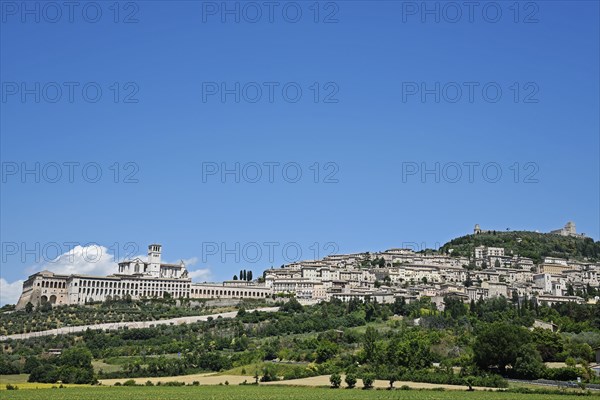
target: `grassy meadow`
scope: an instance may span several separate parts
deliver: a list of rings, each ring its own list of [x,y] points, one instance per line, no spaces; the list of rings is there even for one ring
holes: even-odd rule
[[[336,400],[381,400],[385,399],[420,400],[573,400],[583,398],[575,395],[557,395],[523,394],[495,392],[483,392],[416,390],[378,390],[311,388],[276,386],[208,386],[163,387],[109,387],[105,386],[95,387],[72,387],[60,389],[39,389],[8,391],[2,391],[1,399],[46,400],[146,400],[150,399],[161,400],[185,400],[193,398],[212,400],[245,400],[249,399],[264,400],[312,400],[316,398]],[[596,396],[585,396],[593,399],[599,398]]]

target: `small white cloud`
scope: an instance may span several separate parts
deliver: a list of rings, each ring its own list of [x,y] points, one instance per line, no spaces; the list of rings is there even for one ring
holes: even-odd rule
[[[110,253],[108,248],[98,245],[83,246],[77,245],[69,251],[56,257],[55,259],[46,261],[42,263],[34,265],[31,269],[32,273],[47,270],[51,271],[57,274],[63,274],[67,275],[74,274],[97,275],[102,276],[113,274],[117,272],[117,260],[115,260],[114,255]]]
[[[183,261],[186,266],[187,267],[195,265],[198,262],[198,258],[196,257],[191,257],[193,258],[185,259]]]
[[[4,278],[0,278],[0,306],[7,304],[16,304],[19,298],[22,291],[23,280],[18,280],[11,283],[7,282]]]
[[[209,281],[212,275],[211,270],[207,268],[208,269],[199,269],[191,271],[188,271],[188,275],[194,282],[198,281],[200,282]]]

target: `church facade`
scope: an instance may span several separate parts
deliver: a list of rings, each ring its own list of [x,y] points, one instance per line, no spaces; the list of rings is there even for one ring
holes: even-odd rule
[[[35,306],[48,302],[53,305],[82,304],[89,302],[105,301],[109,299],[119,299],[129,296],[133,299],[148,298],[160,298],[168,296],[175,298],[189,298],[192,284],[183,260],[178,264],[161,263],[161,244],[151,244],[148,248],[148,257],[146,261],[139,258],[118,263],[118,273],[107,276],[69,275],[61,275],[48,271],[39,272],[30,276],[23,284],[23,290],[16,307],[21,310],[30,302]]]

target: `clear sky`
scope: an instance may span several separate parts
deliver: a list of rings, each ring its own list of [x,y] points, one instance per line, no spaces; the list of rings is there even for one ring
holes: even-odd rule
[[[145,254],[148,243],[161,242],[166,261],[187,260],[196,281],[229,279],[241,269],[261,270],[300,258],[310,259],[334,252],[378,251],[393,247],[437,247],[451,238],[471,232],[476,222],[484,229],[518,229],[546,231],[562,227],[569,219],[594,240],[600,239],[599,158],[599,5],[598,1],[476,2],[326,1],[232,2],[171,1],[81,2],[68,7],[61,2],[1,2],[1,138],[2,178],[0,228],[2,246],[0,302],[15,301],[23,278],[44,268],[60,272],[113,273],[114,259]],[[91,242],[105,247],[103,256],[57,262],[50,260],[78,244],[80,256]]]

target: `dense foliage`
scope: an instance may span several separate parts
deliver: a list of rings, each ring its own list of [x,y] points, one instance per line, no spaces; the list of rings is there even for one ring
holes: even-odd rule
[[[475,247],[479,246],[504,247],[506,255],[517,255],[530,258],[539,263],[543,257],[558,257],[567,259],[600,260],[600,241],[595,242],[590,238],[582,238],[563,236],[555,234],[548,234],[526,231],[493,231],[491,232],[463,236],[452,240],[441,247],[439,251],[446,253],[452,248],[452,256],[463,256],[468,257],[473,255]]]
[[[253,375],[260,381],[301,378],[319,375],[349,374],[359,379],[366,377],[394,382],[404,380],[471,386],[507,386],[500,375],[525,379],[541,378],[595,382],[588,363],[594,360],[593,348],[600,344],[600,306],[573,303],[547,307],[528,300],[520,302],[499,298],[465,304],[453,298],[445,298],[445,311],[438,312],[427,297],[409,304],[400,299],[390,304],[333,301],[305,308],[293,299],[282,305],[278,313],[248,312],[240,308],[236,319],[217,319],[191,324],[105,332],[89,330],[83,333],[5,342],[0,362],[0,374],[31,373],[33,380],[45,381],[58,380],[70,382],[79,378],[61,369],[61,360],[46,356],[49,349],[63,349],[63,355],[72,348],[85,348],[93,358],[103,362],[93,378],[155,377],[234,369],[243,375]],[[535,319],[555,322],[562,332],[531,328]],[[41,376],[31,372],[46,360],[55,367],[45,368],[56,372]],[[544,361],[564,361],[568,367],[554,369],[546,368]]]
[[[87,348],[81,347],[73,347],[64,351],[60,356],[44,359],[31,357],[27,359],[24,368],[24,372],[29,372],[29,382],[55,383],[58,382],[67,383],[84,384],[96,382],[92,365],[92,354]]]
[[[62,327],[94,324],[139,321],[149,321],[187,316],[202,315],[212,312],[211,308],[207,306],[205,301],[197,300],[177,300],[171,299],[149,300],[133,300],[128,298],[120,300],[109,300],[105,302],[87,305],[67,305],[52,308],[49,304],[34,308],[0,314],[0,335],[34,332]]]

